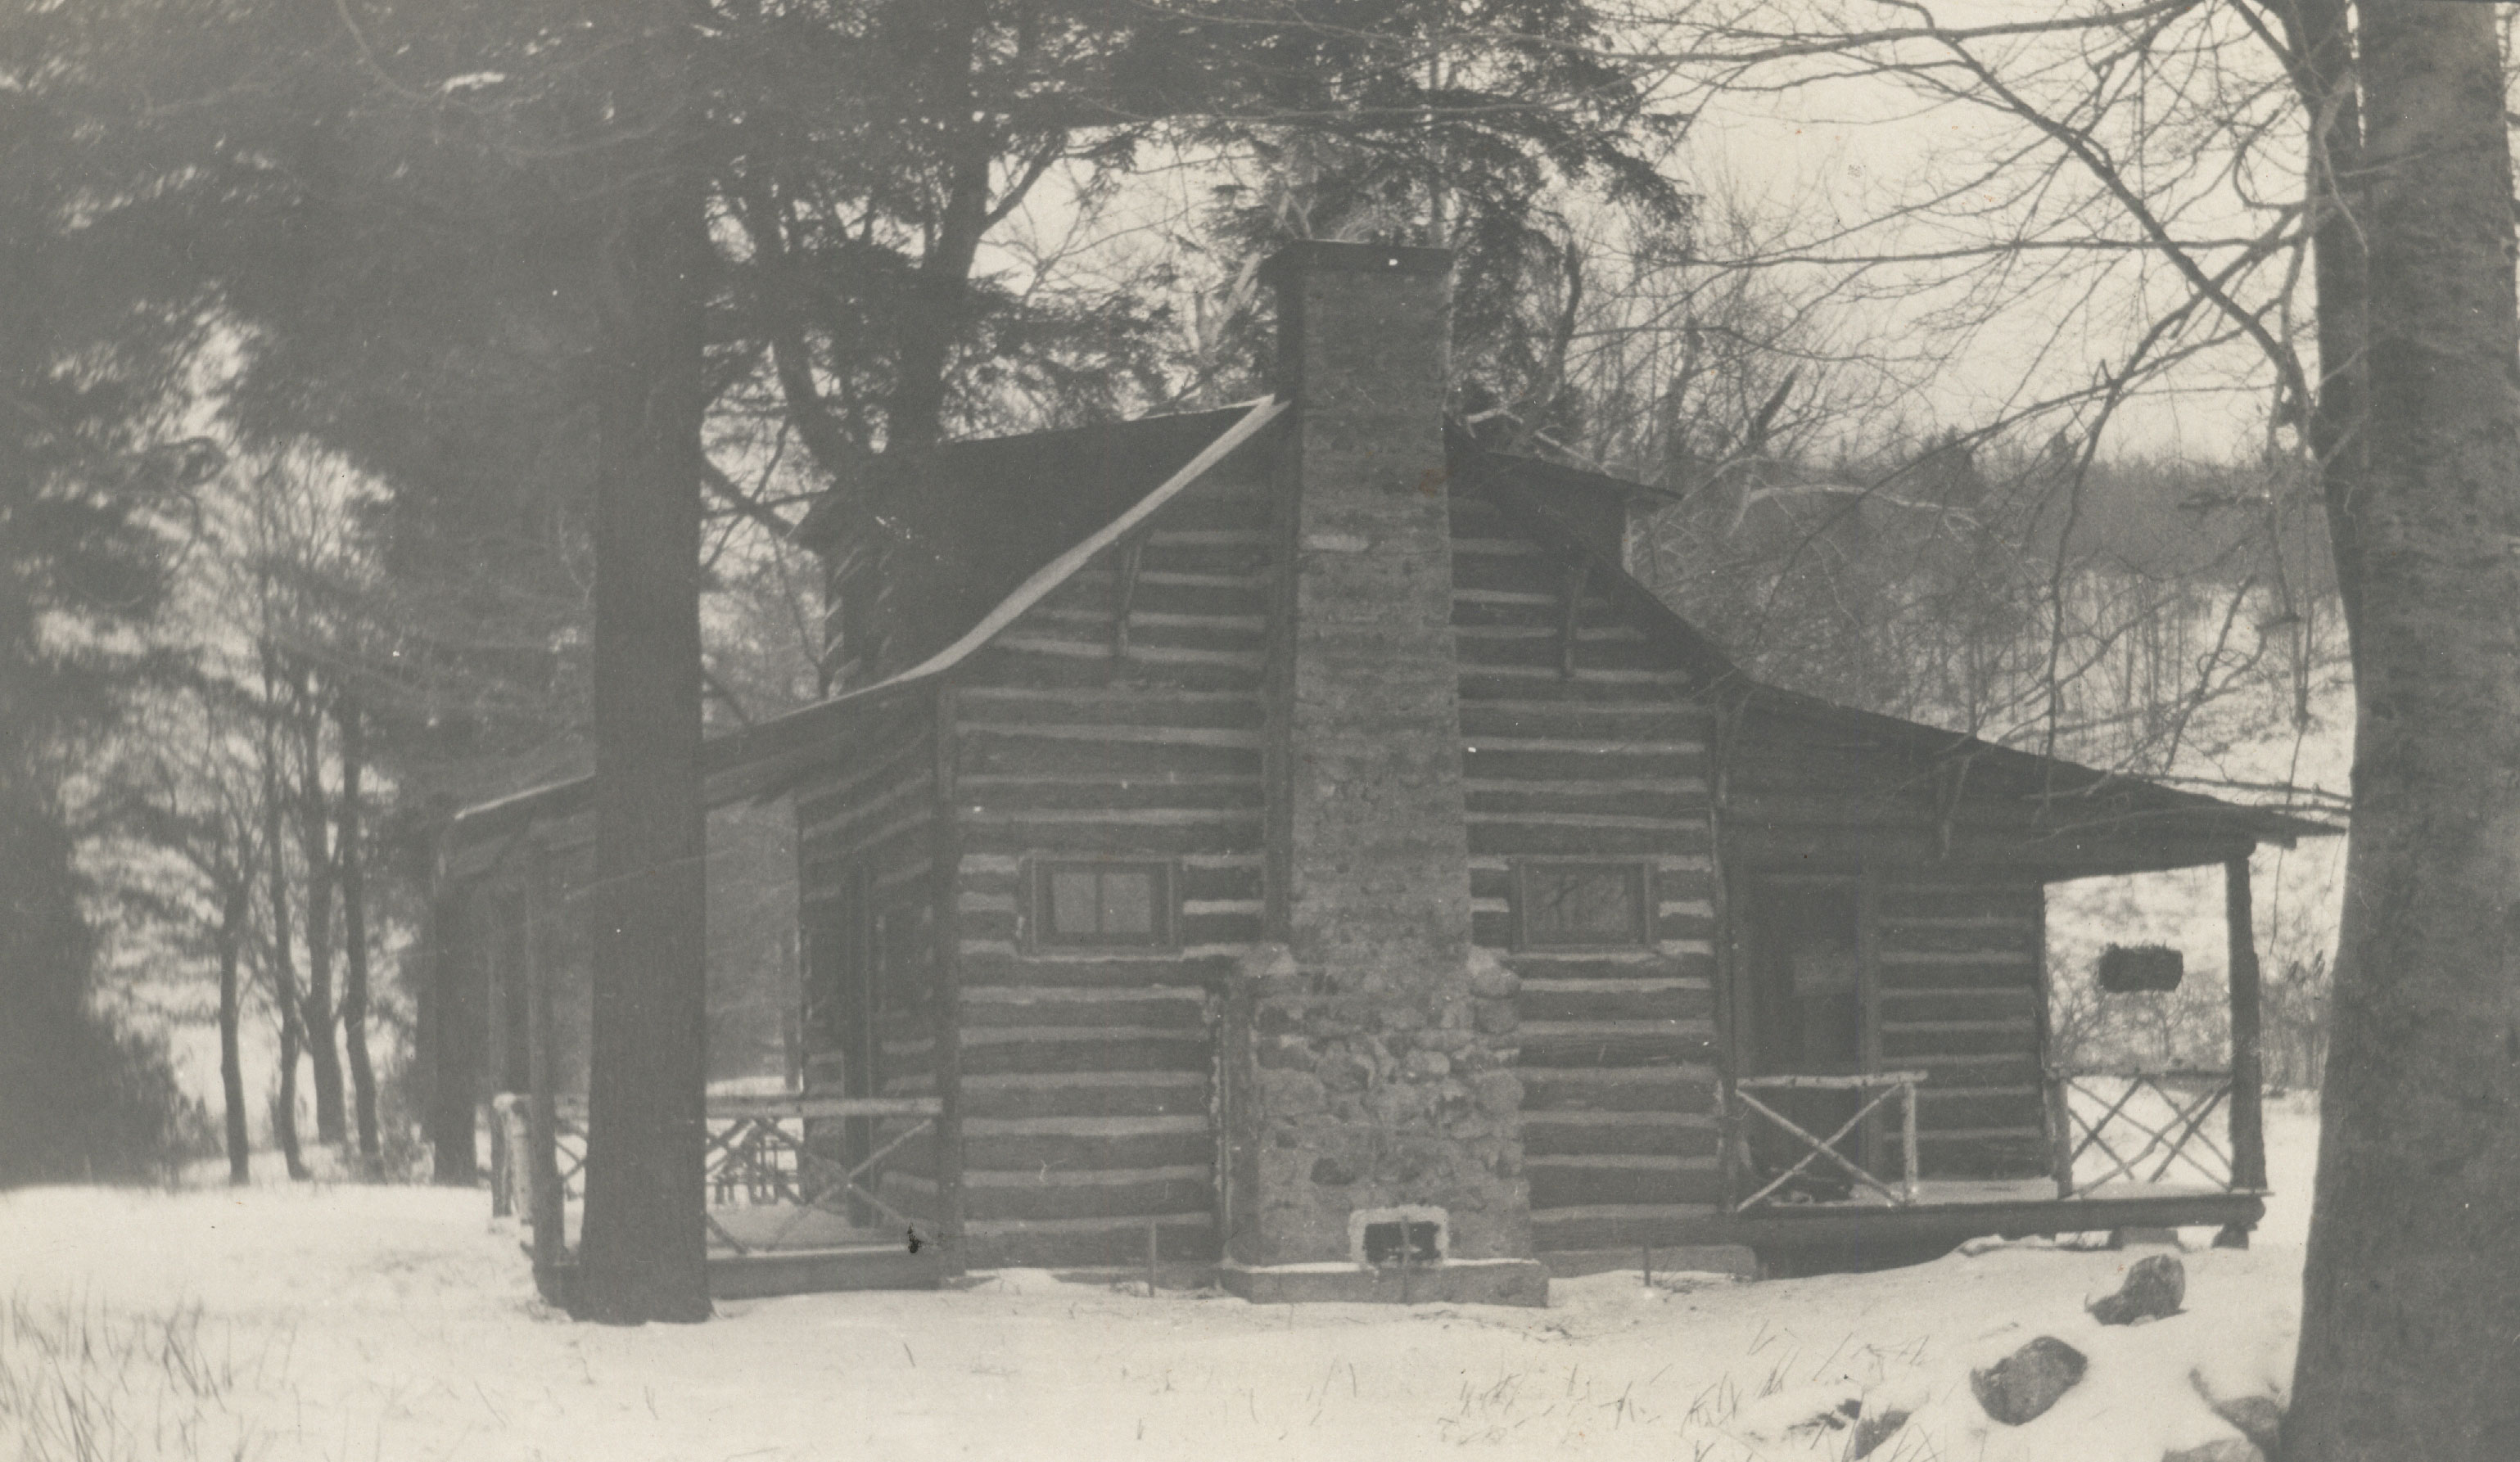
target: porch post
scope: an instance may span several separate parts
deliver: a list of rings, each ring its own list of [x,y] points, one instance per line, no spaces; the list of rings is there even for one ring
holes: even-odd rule
[[[932,1141],[937,1199],[934,1217],[945,1271],[957,1275],[970,1267],[966,1231],[964,1185],[965,1154],[961,1053],[960,866],[963,847],[956,783],[959,755],[956,697],[951,683],[939,680],[931,704],[933,756],[931,875],[933,881],[932,954],[934,977],[934,1070],[941,1108]]]
[[[561,1305],[560,1266],[564,1255],[565,1201],[557,1162],[556,1064],[554,1001],[544,941],[550,918],[544,907],[552,886],[546,850],[537,845],[530,850],[532,861],[524,885],[520,967],[527,990],[528,1102],[532,1265],[537,1290],[548,1304]]]
[[[2261,1048],[2260,971],[2255,949],[2250,862],[2246,855],[2228,861],[2225,866],[2230,1011],[2231,1090],[2228,1127],[2232,1142],[2232,1187],[2261,1191],[2267,1184],[2262,1109],[2263,1074]],[[2226,1228],[2216,1241],[2222,1247],[2247,1247],[2247,1230],[2235,1226]]]

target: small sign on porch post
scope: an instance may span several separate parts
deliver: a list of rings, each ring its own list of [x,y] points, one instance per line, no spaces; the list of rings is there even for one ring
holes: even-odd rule
[[[2113,994],[2167,992],[2178,990],[2183,977],[2183,955],[2178,949],[2157,945],[2132,946],[2109,945],[2101,953],[2097,968],[2097,982],[2102,991]]]

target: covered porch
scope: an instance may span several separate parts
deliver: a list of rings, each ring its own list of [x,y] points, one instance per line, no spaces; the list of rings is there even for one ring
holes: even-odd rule
[[[1867,930],[1857,1056],[1867,1069],[1837,1074],[1769,1070],[1744,1039],[1720,1089],[1724,1200],[1709,1240],[1749,1246],[1773,1271],[1879,1266],[1933,1257],[1971,1237],[2048,1235],[2213,1227],[2218,1247],[2245,1247],[2269,1198],[2264,1123],[2259,972],[2248,858],[2236,855],[2223,863],[2228,1007],[2227,1064],[2204,1066],[2074,1065],[2061,1054],[2048,1026],[2046,954],[2038,953],[2035,1021],[2025,1030],[2036,1057],[2035,1150],[2006,1127],[1984,1131],[1974,1143],[1919,1141],[1918,1110],[1933,1090],[1938,1069],[1878,1069],[1901,1030],[1878,1016],[1901,1008],[1881,970],[1883,935]],[[2004,1049],[1971,1042],[1980,1034],[2009,1040],[1996,991],[1934,994],[1931,1051]],[[1964,1082],[2002,1055],[1950,1057]],[[1971,1094],[1971,1109],[2002,1110]],[[1884,906],[1868,898],[1865,914],[1874,917]]]

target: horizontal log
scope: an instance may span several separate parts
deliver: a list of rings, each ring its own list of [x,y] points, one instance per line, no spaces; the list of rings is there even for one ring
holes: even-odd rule
[[[1545,693],[1549,687],[1536,687],[1531,699],[1463,699],[1460,710],[1462,734],[1471,739],[1489,735],[1615,740],[1675,740],[1706,745],[1712,727],[1703,707],[1691,701],[1660,697],[1620,701],[1561,698]]]
[[[1051,687],[1079,687],[1119,684],[1138,689],[1170,688],[1215,690],[1254,688],[1260,683],[1257,662],[1217,663],[1148,657],[1116,662],[1108,657],[1027,652],[992,644],[966,662],[965,674],[986,684]]]
[[[1090,1071],[1073,1073],[966,1074],[962,1086],[966,1118],[1128,1118],[1192,1115],[1205,1122],[1210,1107],[1207,1072],[1156,1072]]]
[[[1135,823],[1103,820],[1064,822],[1034,819],[975,821],[965,824],[965,847],[977,852],[1020,856],[1034,854],[1083,854],[1155,858],[1192,854],[1259,851],[1261,819],[1255,814],[1189,820]]]
[[[1713,976],[1712,953],[1674,953],[1656,951],[1621,951],[1585,954],[1557,952],[1517,952],[1507,956],[1507,962],[1526,983],[1561,980],[1614,980],[1631,978],[1644,980],[1688,979],[1705,982]]]
[[[1627,981],[1581,982],[1580,988],[1567,988],[1579,982],[1527,982],[1516,1000],[1519,1013],[1525,1022],[1611,1022],[1634,1020],[1712,1021],[1714,1000],[1712,991],[1691,981],[1675,980],[1654,982]]]
[[[2015,1087],[2037,1083],[2043,1079],[2041,1062],[2035,1053],[2014,1054],[1949,1055],[1936,1053],[1909,1058],[1909,1063],[1926,1072],[1930,1088],[1955,1090]]]
[[[1878,941],[1885,953],[1894,952],[1904,954],[1945,953],[1970,955],[2008,955],[2017,959],[2041,957],[2036,927],[2025,919],[1995,926],[1953,927],[1924,927],[1886,922],[1881,928]]]
[[[1885,1024],[1912,1024],[1979,1020],[2035,1019],[2039,1001],[2036,992],[2025,987],[1981,990],[1903,989],[1885,986],[1880,992],[1882,1020]]]
[[[1465,671],[1492,672],[1519,667],[1558,673],[1564,664],[1562,639],[1492,638],[1456,632],[1456,656]],[[1574,644],[1574,663],[1579,672],[1676,672],[1679,664],[1676,650],[1664,642],[1592,638],[1579,635]]]
[[[1007,816],[1045,811],[1061,812],[1177,810],[1259,811],[1264,791],[1258,775],[1168,772],[1152,777],[1116,775],[1053,777],[997,775],[960,779],[956,787],[965,816]]]
[[[1525,1168],[1533,1210],[1598,1205],[1699,1205],[1717,1203],[1723,1196],[1724,1176],[1712,1158],[1698,1159],[1619,1156],[1526,1158]]]
[[[1655,779],[1606,779],[1602,784],[1588,784],[1581,778],[1543,785],[1504,778],[1482,779],[1464,788],[1466,811],[1473,817],[1494,820],[1532,815],[1646,818],[1703,825],[1711,811],[1701,784],[1690,778],[1666,781]]]
[[[2052,1160],[2043,1134],[2035,1128],[2018,1133],[2001,1136],[1948,1135],[1920,1128],[1918,1136],[1919,1168],[1926,1178],[2013,1178],[2046,1176],[2052,1172]]]
[[[1035,1181],[1027,1174],[965,1172],[964,1204],[968,1221],[1036,1220],[1138,1216],[1145,1214],[1203,1212],[1213,1207],[1213,1183],[1203,1169],[1194,1175],[1166,1176],[1179,1169],[1147,1173],[1060,1174],[1052,1170],[1050,1182]],[[1140,1251],[1143,1257],[1143,1226]]]
[[[1186,858],[1175,863],[1175,885],[1187,910],[1202,903],[1238,902],[1255,904],[1262,898],[1262,858],[1256,851],[1238,861],[1219,861]],[[965,898],[985,897],[1007,901],[995,907],[1013,909],[1016,897],[1023,892],[1025,859],[1019,856],[992,862],[981,857],[968,857],[963,862],[958,882]]]
[[[1452,552],[1457,555],[1482,555],[1538,560],[1547,563],[1563,563],[1565,555],[1549,552],[1538,541],[1514,531],[1508,520],[1498,514],[1491,525],[1481,525],[1483,532],[1466,532],[1457,520],[1451,543]]]
[[[1540,819],[1533,817],[1508,822],[1471,821],[1468,846],[1472,855],[1639,857],[1667,852],[1698,852],[1708,847],[1711,839],[1705,822],[1630,825],[1599,825],[1603,820]]]
[[[1137,988],[1192,986],[1222,991],[1236,964],[1235,954],[1154,953],[1144,955],[1020,953],[1010,948],[976,949],[967,943],[963,953],[963,978],[970,984],[991,986]]]
[[[1658,911],[1668,914],[1693,914],[1711,918],[1713,879],[1704,854],[1652,854],[1643,859],[1653,869],[1652,891]],[[1473,900],[1507,901],[1516,889],[1512,857],[1489,855],[1470,860],[1471,889]]]
[[[1073,630],[1075,626],[1054,625],[1032,633],[1009,633],[992,642],[992,651],[1011,662],[1021,656],[1040,656],[1059,660],[1108,664],[1117,658],[1133,665],[1172,667],[1228,667],[1258,672],[1263,652],[1257,647],[1237,647],[1224,649],[1169,647],[1132,635],[1127,655],[1113,656],[1113,639],[1108,635],[1081,638],[1047,633],[1052,630]]]
[[[1572,1070],[1540,1069],[1526,1065],[1518,1072],[1524,1087],[1524,1113],[1562,1110],[1709,1113],[1715,1108],[1715,1076],[1712,1066]]]
[[[1644,1245],[1663,1250],[1727,1243],[1720,1208],[1712,1201],[1685,1205],[1655,1204],[1640,1205],[1600,1204],[1534,1209],[1531,1219],[1535,1249],[1545,1253],[1614,1249],[1640,1252]]]
[[[1511,591],[1455,589],[1450,619],[1456,630],[1497,627],[1526,627],[1554,633],[1562,622],[1562,596]],[[1579,605],[1579,623],[1589,628],[1623,622],[1606,599],[1597,594],[1587,594]]]
[[[1203,993],[1191,990],[1189,998],[1176,997],[1172,993],[1126,1000],[1057,998],[1033,998],[1017,1001],[995,997],[1009,988],[997,987],[985,992],[964,990],[960,1018],[963,1028],[1031,1026],[1178,1028],[1188,1031],[1205,1031],[1207,1017]],[[1019,993],[1038,996],[1045,992],[1016,988]],[[1112,992],[1089,991],[1070,994],[1108,995]]]
[[[1953,992],[1967,990],[2035,990],[2042,971],[2035,963],[1959,963],[1939,961],[1928,963],[1884,963],[1879,972],[1879,982],[1887,998],[1890,993],[1931,990]]]
[[[1153,1070],[1205,1074],[1211,1061],[1211,1043],[1203,1031],[1185,1032],[1153,1028],[1115,1028],[1097,1030],[1058,1027],[1007,1028],[964,1028],[959,1061],[967,1079],[975,1075],[1109,1072]]]
[[[2034,1026],[2001,1023],[1945,1023],[1919,1027],[1884,1025],[1879,1034],[1883,1058],[1905,1062],[1940,1055],[1976,1055],[2017,1051],[2036,1057],[2038,1050],[2038,1034]]]
[[[1686,677],[1677,673],[1619,673],[1596,672],[1565,680],[1552,669],[1525,667],[1508,669],[1462,666],[1459,693],[1464,704],[1480,701],[1523,701],[1544,693],[1568,702],[1678,704],[1690,688]]]
[[[962,739],[960,769],[965,775],[1075,775],[1158,777],[1170,774],[1260,775],[1261,741],[1257,731],[1157,728],[1009,727],[968,732]]]
[[[972,687],[956,694],[957,726],[967,731],[1014,725],[1144,726],[1259,731],[1265,724],[1265,709],[1260,695],[1245,692],[1134,691],[1109,687],[1074,689]]]
[[[1175,919],[1175,943],[1182,948],[1220,945],[1243,946],[1259,941],[1262,931],[1262,914],[1259,908],[1240,908],[1221,912],[1191,913],[1186,909]],[[960,920],[960,930],[968,948],[972,944],[1003,944],[1019,948],[1018,917],[1012,910],[967,910]]]
[[[1033,1132],[1012,1133],[973,1130],[967,1124],[965,1139],[966,1174],[1011,1173],[1021,1175],[1042,1168],[1052,1172],[1112,1172],[1170,1168],[1195,1171],[1204,1175],[1215,1159],[1215,1135],[1203,1130],[1190,1132],[1138,1132],[1107,1135]]]
[[[1158,1235],[1160,1258],[1169,1262],[1214,1261],[1220,1253],[1212,1213],[1200,1212],[1052,1220],[998,1220],[967,1221],[964,1232],[965,1263],[973,1267],[1143,1266],[1148,1228],[1151,1223]]]
[[[773,1096],[710,1095],[706,1100],[706,1113],[711,1120],[788,1120],[888,1117],[935,1117],[942,1113],[940,1098],[885,1098],[820,1095]]]
[[[2042,1130],[2044,1108],[2041,1094],[2035,1089],[2014,1088],[2005,1090],[1938,1090],[1930,1086],[1919,1088],[1919,1123],[1920,1132],[1999,1128],[2035,1131]]]
[[[1702,1158],[1716,1155],[1720,1137],[1712,1118],[1692,1114],[1634,1113],[1533,1112],[1525,1115],[1522,1127],[1526,1159],[1561,1155],[1630,1154]]]

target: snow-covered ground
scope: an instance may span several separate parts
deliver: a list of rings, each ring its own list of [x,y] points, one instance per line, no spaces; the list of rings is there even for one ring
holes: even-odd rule
[[[2232,1435],[2204,1404],[2191,1372],[2225,1394],[2277,1390],[2288,1375],[2315,1122],[2299,1104],[2270,1112],[2276,1207],[2251,1253],[2188,1251],[2185,1313],[2104,1333],[2080,1308],[2142,1253],[2011,1246],[1886,1273],[1760,1283],[1628,1271],[1556,1282],[1551,1308],[1256,1307],[1213,1294],[1143,1293],[1022,1270],[978,1277],[963,1291],[818,1296],[731,1303],[706,1326],[611,1329],[571,1324],[535,1303],[512,1227],[489,1220],[480,1191],[280,1184],[163,1193],[61,1188],[0,1194],[0,1455],[45,1458],[740,1458],[1428,1456],[1465,1448],[1498,1454],[1702,1459],[1846,1456],[1850,1430],[1795,1425],[1860,1397],[1916,1414],[1872,1455],[1897,1462],[2157,1462],[2166,1450]],[[2016,1429],[1990,1423],[1970,1398],[1965,1372],[2045,1332],[2088,1353],[2091,1374],[2046,1416]]]

